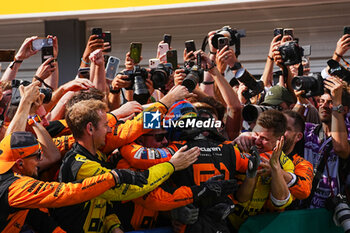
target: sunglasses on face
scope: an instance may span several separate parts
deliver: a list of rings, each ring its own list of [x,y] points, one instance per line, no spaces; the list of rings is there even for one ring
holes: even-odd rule
[[[37,153],[34,153],[25,157],[26,158],[34,157],[35,156],[37,161],[40,161],[42,158],[42,153],[40,149]]]
[[[165,137],[167,139],[168,134],[167,133],[163,133],[161,134],[143,134],[146,136],[153,136],[157,142],[162,142]]]

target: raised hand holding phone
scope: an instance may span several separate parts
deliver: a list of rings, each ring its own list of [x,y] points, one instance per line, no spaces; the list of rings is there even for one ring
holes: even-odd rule
[[[138,42],[132,42],[130,45],[130,58],[133,60],[134,64],[138,64],[141,60],[142,43]]]

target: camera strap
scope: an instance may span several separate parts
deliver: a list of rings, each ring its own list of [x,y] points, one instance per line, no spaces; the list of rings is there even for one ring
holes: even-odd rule
[[[312,188],[309,196],[303,203],[302,208],[308,208],[310,205],[311,201],[318,186],[318,184],[323,174],[324,170],[325,169],[327,160],[329,156],[330,152],[333,147],[332,146],[332,139],[330,136],[321,146],[319,152],[319,154],[323,155],[320,162],[317,167],[315,171],[314,169],[314,178],[312,184]],[[331,189],[332,190],[331,192],[333,193],[333,190]],[[321,127],[323,126],[321,125],[320,125]],[[318,129],[314,130],[317,131],[317,130]],[[326,148],[325,150],[323,149]],[[322,152],[323,150],[323,154]]]
[[[303,67],[302,63],[300,63],[298,69],[298,76],[303,76],[303,71],[304,73],[303,68]]]
[[[282,72],[283,78],[285,80],[283,80],[285,84],[287,82],[288,74],[288,70],[287,66],[283,64],[282,67]]]
[[[202,43],[201,49],[204,53],[205,51],[206,47],[208,44],[208,36],[205,36]]]

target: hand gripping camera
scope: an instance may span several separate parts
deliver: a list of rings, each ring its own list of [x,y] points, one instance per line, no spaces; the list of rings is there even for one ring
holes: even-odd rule
[[[332,75],[336,75],[337,76],[348,83],[349,85],[350,83],[350,71],[343,66],[339,63],[336,61],[332,59],[331,59],[327,61],[328,67],[329,65],[329,69],[328,73]]]
[[[151,79],[153,82],[153,87],[156,89],[164,89],[169,80],[169,78],[173,71],[173,68],[171,63],[166,63],[164,64],[158,64],[158,66],[150,71],[151,75]]]
[[[303,90],[306,92],[302,95],[305,98],[322,95],[324,92],[324,85],[322,76],[318,73],[315,74],[311,76],[297,76],[292,79],[292,85],[293,89],[298,91]]]
[[[279,47],[279,49],[283,62],[284,65],[288,66],[301,63],[304,49],[298,45],[299,44],[295,41],[289,41]]]
[[[135,100],[141,104],[146,104],[148,99],[150,96],[150,94],[148,90],[145,82],[148,77],[148,73],[147,70],[137,65],[133,68],[135,69],[131,71],[125,71],[124,74],[129,76],[128,77],[128,81],[132,82],[131,86],[126,89],[132,90],[134,91],[133,96],[134,100]]]
[[[19,89],[18,89],[20,85],[27,86],[31,84],[31,82],[24,80],[20,80],[14,79],[16,80],[12,80],[11,86],[12,84],[12,90],[11,105],[13,105],[18,106],[20,102],[21,98]],[[42,87],[40,88],[39,89],[40,93],[43,93],[45,97],[44,98],[43,103],[45,104],[50,102],[52,97],[52,90],[48,88],[44,88]]]
[[[191,62],[187,65],[189,66],[184,68],[185,71],[183,72],[188,75],[184,78],[182,85],[186,87],[187,88],[189,92],[191,92],[196,88],[197,84],[203,82],[204,72],[204,71],[201,67],[201,57],[199,52],[197,55],[197,63],[195,64]]]

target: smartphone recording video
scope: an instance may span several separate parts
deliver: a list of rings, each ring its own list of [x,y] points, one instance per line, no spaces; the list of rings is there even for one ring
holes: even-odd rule
[[[52,38],[37,38],[37,39],[32,41],[32,50],[36,51],[40,50],[44,47],[48,47],[52,45],[53,43]]]
[[[142,43],[138,42],[132,42],[130,45],[130,58],[133,59],[134,63],[136,63],[136,64],[140,62],[141,56],[142,47]]]

